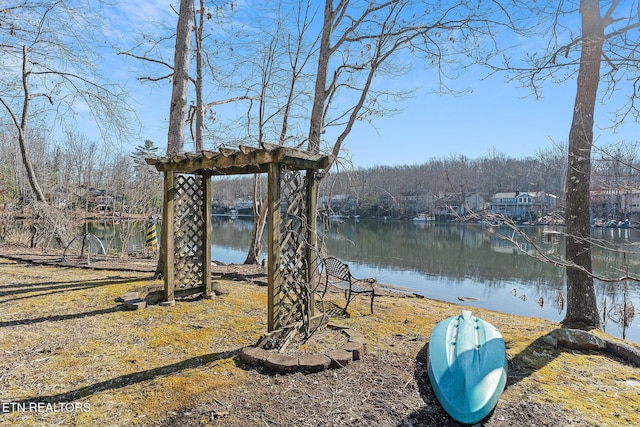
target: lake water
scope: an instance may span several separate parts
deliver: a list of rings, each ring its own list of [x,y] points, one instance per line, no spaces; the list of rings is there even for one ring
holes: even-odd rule
[[[565,269],[534,258],[536,246],[548,258],[564,255],[563,228],[523,227],[533,244],[529,243],[506,227],[491,227],[482,225],[434,222],[418,223],[407,221],[356,221],[346,220],[321,231],[329,254],[348,262],[355,277],[375,277],[379,282],[407,288],[426,297],[473,307],[478,307],[508,313],[560,321],[564,318],[566,306],[559,295],[566,296]],[[597,229],[592,230],[592,237],[596,239],[593,248],[593,266],[595,274],[620,277],[628,273],[640,278],[640,232],[634,229]],[[212,256],[214,260],[229,263],[243,263],[251,237],[252,220],[214,217]],[[640,284],[634,282],[622,283],[603,283],[596,280],[596,296],[601,314],[606,310],[610,313],[604,326],[608,333],[622,338],[623,329],[615,320],[621,320],[615,313],[625,301],[640,309]],[[627,339],[640,343],[640,320],[636,319],[624,331]],[[106,234],[118,234],[109,230]]]

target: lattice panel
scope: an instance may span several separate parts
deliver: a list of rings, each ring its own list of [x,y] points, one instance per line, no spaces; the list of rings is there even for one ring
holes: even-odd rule
[[[306,181],[304,172],[283,170],[281,181],[281,205],[283,209],[281,228],[280,267],[281,273],[280,306],[278,312],[279,318],[277,322],[281,327],[302,321],[303,325],[308,326],[309,320],[309,305],[310,293],[308,287],[306,256],[306,251],[308,243],[308,236],[306,192]]]
[[[194,288],[204,286],[203,269],[204,258],[203,249],[205,242],[204,229],[205,231],[204,205],[204,185],[202,176],[181,174],[176,177],[175,184],[174,215],[174,281],[176,290]]]

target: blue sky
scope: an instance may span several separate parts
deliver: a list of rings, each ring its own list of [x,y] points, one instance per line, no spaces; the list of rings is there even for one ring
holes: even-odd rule
[[[575,91],[575,82],[571,81],[561,85],[549,86],[542,93],[542,99],[535,99],[527,89],[517,88],[498,77],[483,81],[480,72],[465,77],[465,82],[472,92],[457,97],[449,94],[439,95],[428,93],[426,89],[418,90],[413,98],[402,102],[399,106],[403,111],[394,116],[377,118],[374,125],[358,122],[344,145],[347,153],[355,167],[367,167],[379,165],[402,165],[421,164],[430,159],[464,155],[472,159],[488,155],[492,150],[517,158],[534,156],[538,150],[552,148],[555,143],[566,143],[570,128]],[[170,92],[139,85],[135,92],[138,100],[143,139],[150,139],[163,148],[166,143]],[[624,141],[631,142],[640,139],[640,126],[634,122],[625,124],[615,132],[610,127],[610,113],[616,104],[598,105],[594,135],[597,145],[604,145]]]
[[[497,78],[482,80],[482,74],[466,75],[465,82],[472,92],[458,97],[449,94],[439,95],[422,93],[407,102],[403,112],[396,116],[380,120],[378,131],[361,127],[356,134],[348,141],[347,146],[351,148],[355,163],[369,165],[389,163],[396,164],[409,164],[422,163],[431,158],[464,155],[470,158],[485,156],[492,150],[514,157],[522,158],[534,155],[537,150],[551,147],[554,143],[567,141],[571,118],[573,97],[570,85],[565,88],[545,91],[543,99],[535,100],[526,89],[518,89]]]
[[[407,82],[410,86],[418,88],[413,97],[396,106],[403,110],[395,116],[376,118],[374,127],[362,122],[357,122],[344,147],[354,166],[394,165],[419,164],[431,159],[459,155],[475,158],[487,155],[492,150],[517,158],[532,156],[539,150],[552,147],[554,143],[565,143],[568,137],[575,94],[575,80],[559,85],[549,85],[544,88],[541,99],[535,99],[527,89],[517,88],[514,83],[504,83],[504,76],[497,75],[484,80],[485,72],[479,68],[467,73],[455,84],[457,88],[471,90],[463,96],[429,94],[429,83],[417,80]],[[142,127],[139,139],[122,148],[131,150],[145,139],[152,139],[160,148],[166,146],[170,91],[168,82],[158,85],[144,85],[136,81],[134,75],[126,72],[136,63],[125,61],[122,69],[117,72],[132,96]],[[126,28],[125,22],[134,22],[137,31],[154,22],[175,22],[175,15],[169,10],[165,1],[149,0],[125,5],[107,18],[112,20],[114,28]],[[640,129],[636,122],[624,124],[615,134],[608,128],[611,117],[609,113],[621,105],[611,104],[598,107],[594,132],[596,142],[603,145],[623,141],[637,141]],[[114,33],[114,37],[127,38],[127,33]],[[88,126],[85,132],[93,133]],[[419,72],[410,75],[423,75]]]

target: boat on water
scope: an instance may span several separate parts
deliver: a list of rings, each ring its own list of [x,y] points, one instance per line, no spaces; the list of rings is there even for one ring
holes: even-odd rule
[[[412,221],[415,222],[420,222],[435,221],[435,217],[423,214],[421,214],[412,218]]]
[[[441,405],[454,420],[463,424],[475,424],[487,417],[495,407],[506,385],[507,371],[506,347],[500,332],[491,324],[474,316],[471,311],[463,310],[461,315],[451,317],[437,324],[432,331],[428,348],[428,375],[434,392]]]
[[[628,218],[623,221],[609,220],[600,219],[596,218],[592,223],[592,227],[613,228],[631,228],[630,220]]]

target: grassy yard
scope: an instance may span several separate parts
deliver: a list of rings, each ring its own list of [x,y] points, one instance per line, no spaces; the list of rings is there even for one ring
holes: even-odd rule
[[[115,299],[130,289],[151,284],[148,273],[81,269],[31,265],[0,258],[0,413],[0,424],[25,426],[50,425],[110,426],[159,425],[180,412],[251,387],[255,376],[242,367],[237,354],[242,347],[254,344],[266,330],[267,288],[240,281],[220,281],[220,286],[229,293],[212,299],[178,303],[172,307],[151,306],[135,311],[124,310]],[[640,425],[640,370],[605,354],[564,351],[543,344],[540,338],[558,326],[552,322],[476,310],[476,314],[496,326],[504,335],[510,361],[510,384],[503,395],[500,405],[516,405],[521,401],[534,401],[541,405],[553,405],[601,426]],[[423,299],[383,295],[376,299],[376,313],[369,316],[367,298],[357,298],[350,308],[351,317],[334,320],[364,333],[368,341],[368,358],[375,358],[378,352],[390,352],[414,361],[425,345],[434,325],[445,318],[459,313],[461,306]]]

